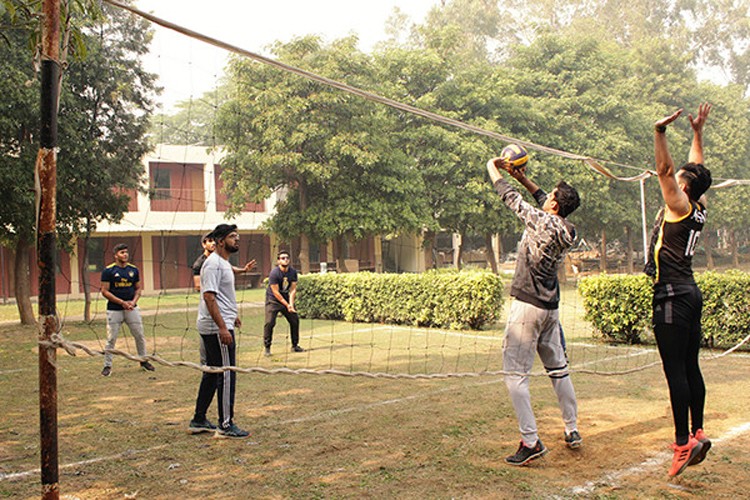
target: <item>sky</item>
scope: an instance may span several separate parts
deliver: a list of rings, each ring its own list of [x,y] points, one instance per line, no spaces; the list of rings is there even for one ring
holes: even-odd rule
[[[384,29],[387,20],[397,7],[415,23],[421,23],[430,9],[441,0],[263,0],[137,0],[135,4],[137,8],[173,23],[253,52],[271,56],[266,47],[278,40],[287,42],[297,36],[315,34],[330,42],[355,32],[359,37],[361,50],[370,51],[376,43],[386,38]],[[155,25],[155,35],[151,47],[151,53],[144,62],[146,69],[159,75],[159,84],[165,89],[159,98],[166,113],[172,111],[176,102],[200,97],[204,92],[212,89],[221,75],[228,55],[225,51]]]

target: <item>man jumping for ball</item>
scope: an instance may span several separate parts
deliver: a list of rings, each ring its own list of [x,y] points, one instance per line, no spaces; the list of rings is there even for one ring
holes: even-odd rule
[[[687,467],[702,462],[711,445],[702,428],[706,390],[699,365],[699,352],[701,335],[702,295],[693,278],[692,259],[698,238],[706,220],[705,200],[701,198],[711,185],[711,173],[703,164],[703,127],[712,108],[709,104],[701,104],[696,119],[689,115],[693,138],[687,162],[676,174],[674,163],[669,152],[665,133],[667,126],[680,116],[682,109],[656,122],[654,143],[656,168],[665,206],[658,216],[656,229],[652,236],[652,267],[647,266],[646,272],[654,277],[653,304],[653,320],[654,332],[668,385],[675,428],[674,456],[668,476],[677,476]]]
[[[576,233],[574,226],[565,218],[581,204],[576,190],[563,181],[559,182],[553,191],[547,194],[525,175],[525,167],[513,168],[507,158],[492,158],[486,165],[495,189],[505,204],[523,221],[525,228],[520,244],[515,272],[510,293],[515,298],[510,308],[503,347],[503,370],[508,372],[505,379],[517,417],[521,434],[521,441],[517,452],[505,458],[506,463],[519,466],[541,457],[548,452],[538,436],[536,421],[531,405],[529,389],[529,375],[537,351],[550,376],[560,407],[565,428],[565,443],[570,448],[580,448],[582,440],[577,428],[577,403],[574,388],[567,370],[567,361],[561,339],[558,308],[560,295],[557,273],[567,251],[575,241]],[[538,209],[523,200],[522,196],[500,174],[499,168],[506,171],[526,188],[543,208]]]

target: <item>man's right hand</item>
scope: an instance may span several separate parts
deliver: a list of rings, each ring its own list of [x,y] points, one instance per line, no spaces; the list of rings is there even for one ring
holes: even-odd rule
[[[222,344],[226,345],[230,345],[233,343],[233,339],[231,334],[228,330],[227,328],[220,328],[219,331],[219,339]]]

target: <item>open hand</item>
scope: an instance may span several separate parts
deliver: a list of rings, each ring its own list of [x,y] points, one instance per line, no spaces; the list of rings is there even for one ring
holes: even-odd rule
[[[691,113],[688,116],[691,126],[694,131],[700,132],[702,129],[706,121],[711,109],[711,105],[707,103],[702,103],[699,107],[698,115],[695,119]]]
[[[654,126],[656,127],[660,127],[665,126],[671,123],[677,119],[681,114],[683,111],[682,107],[676,111],[676,112],[669,116],[662,118],[662,119],[655,122]]]

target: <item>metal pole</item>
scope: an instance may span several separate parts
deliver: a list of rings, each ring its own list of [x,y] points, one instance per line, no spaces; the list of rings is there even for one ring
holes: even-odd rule
[[[649,243],[648,240],[647,221],[645,199],[645,178],[639,180],[640,188],[641,203],[642,213],[642,227],[643,249],[643,256],[644,264],[646,264],[648,259],[648,247]]]
[[[42,8],[43,15],[41,69],[41,122],[40,145],[36,165],[39,184],[37,226],[37,255],[39,270],[39,313],[40,319],[39,376],[42,499],[59,500],[58,438],[57,425],[57,393],[56,348],[44,344],[57,330],[55,283],[56,237],[55,227],[56,219],[56,159],[57,137],[57,114],[60,68],[59,60],[60,28],[60,0],[44,0]]]

